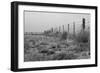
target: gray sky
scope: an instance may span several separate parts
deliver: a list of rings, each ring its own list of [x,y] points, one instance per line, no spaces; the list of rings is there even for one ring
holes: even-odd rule
[[[43,12],[29,11],[24,11],[24,15],[25,19],[24,17],[24,22],[25,24],[24,25],[25,29],[24,27],[25,32],[43,32],[45,30],[51,29],[53,27],[54,28],[58,28],[60,26],[64,25],[65,27],[66,32],[67,30],[67,24],[70,24],[70,32],[74,30],[72,30],[73,26],[73,22],[75,22],[76,31],[79,31],[80,30],[82,25],[81,26],[82,22],[82,18],[85,18],[86,20],[86,26],[89,26],[90,24],[89,20],[90,22],[90,14],[80,14],[76,13],[78,14],[74,13],[63,13],[49,12]]]

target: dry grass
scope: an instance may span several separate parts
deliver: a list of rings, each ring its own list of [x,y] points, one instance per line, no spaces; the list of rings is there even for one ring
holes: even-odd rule
[[[90,58],[90,49],[89,45],[91,45],[87,42],[84,43],[84,41],[83,43],[84,37],[88,38],[87,37],[87,36],[80,35],[82,36],[76,36],[80,39],[77,40],[77,38],[75,41],[70,39],[64,40],[61,41],[61,39],[52,37],[41,36],[35,35],[30,35],[32,36],[25,35],[24,42],[25,40],[24,45],[24,59],[25,63],[27,61],[41,61],[56,60],[64,60],[79,59],[83,59],[84,56],[84,59]],[[64,38],[66,38],[65,36]]]

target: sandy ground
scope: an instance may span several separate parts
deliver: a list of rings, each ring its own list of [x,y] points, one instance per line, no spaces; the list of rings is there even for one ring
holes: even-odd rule
[[[41,35],[25,35],[24,46],[24,60],[25,62],[30,61],[40,61],[55,60],[65,60],[80,59],[89,59],[90,57],[90,51],[89,44],[87,43],[79,43],[71,39],[61,40],[59,39],[61,38],[53,37],[48,37]]]

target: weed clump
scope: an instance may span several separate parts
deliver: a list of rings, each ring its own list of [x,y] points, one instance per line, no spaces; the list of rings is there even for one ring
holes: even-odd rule
[[[85,31],[82,32],[78,33],[78,35],[76,37],[77,42],[81,42],[86,43],[89,41],[89,35],[90,37],[89,32]]]

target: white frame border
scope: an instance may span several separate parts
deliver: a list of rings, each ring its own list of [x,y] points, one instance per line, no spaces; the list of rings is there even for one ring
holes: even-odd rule
[[[41,67],[45,67],[60,66],[67,66],[82,65],[95,64],[95,10],[91,9],[77,8],[66,8],[68,7],[64,8],[56,7],[40,6],[31,6],[23,5],[19,5],[18,8],[18,22],[19,20],[18,25],[18,36],[19,34],[18,39],[19,37],[18,42],[19,40],[18,45],[19,45],[18,48],[18,68],[32,68]],[[91,23],[90,30],[90,34],[91,38],[90,36],[91,42],[90,40],[91,44],[91,59],[87,59],[75,60],[71,60],[55,61],[49,61],[33,62],[24,62],[24,57],[23,59],[24,55],[24,41],[23,37],[24,37],[23,31],[24,33],[24,29],[23,25],[24,27],[23,16],[23,11],[25,10],[42,11],[46,11],[61,12],[66,12],[81,13],[90,13],[91,15]]]

